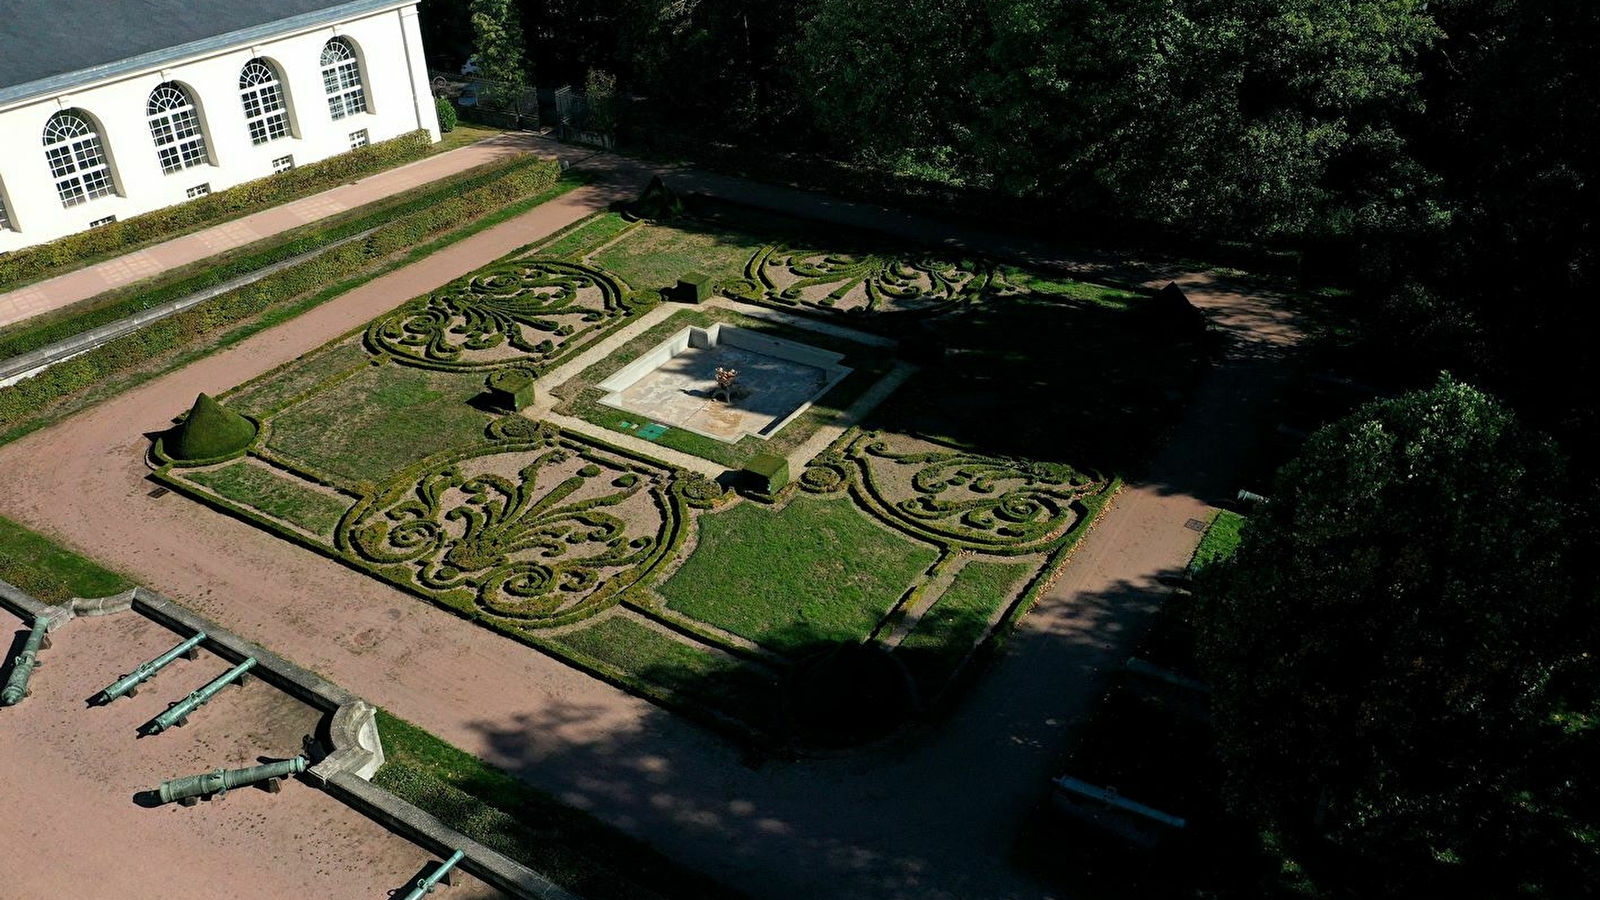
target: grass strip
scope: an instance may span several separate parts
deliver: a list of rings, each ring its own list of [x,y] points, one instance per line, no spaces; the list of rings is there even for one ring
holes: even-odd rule
[[[904,638],[895,651],[915,679],[923,696],[931,696],[947,683],[965,657],[983,637],[991,619],[1011,601],[1018,583],[1026,572],[1036,569],[1037,564],[972,560],[960,569],[944,592]]]
[[[668,859],[657,850],[544,793],[382,709],[377,714],[387,760],[372,782],[442,820],[446,825],[526,865],[586,900],[742,900],[742,895]]]
[[[156,243],[333,188],[424,157],[433,145],[427,132],[420,130],[255,180],[184,203],[163,208],[0,256],[0,288],[7,291]]]
[[[356,259],[344,259],[340,253],[355,245],[340,247],[319,258],[287,269],[263,281],[211,300],[91,351],[53,366],[41,374],[0,391],[0,446],[100,401],[234,345],[384,275],[521,214],[587,182],[587,176],[564,177],[543,189],[526,185],[504,197],[506,184],[485,186],[497,208],[464,226],[449,231],[447,226],[464,220],[460,209],[444,204],[416,214],[441,227],[420,236],[425,243],[407,245],[403,238],[416,224],[404,219],[392,224],[397,231],[388,237],[395,245],[379,265],[356,266],[366,261],[366,250],[387,249],[388,242],[363,241],[367,246]],[[267,280],[293,278],[298,289],[267,292]]]
[[[735,718],[762,728],[775,727],[776,682],[733,657],[721,655],[663,633],[624,615],[613,615],[585,628],[550,636],[550,642],[580,653],[661,686],[694,702],[709,702]]]
[[[298,526],[314,534],[330,535],[353,501],[324,493],[283,476],[264,466],[253,464],[247,460],[240,460],[220,468],[184,472],[182,477],[209,488],[223,497],[253,508],[264,514]]]
[[[1192,574],[1197,574],[1214,563],[1221,562],[1231,557],[1239,545],[1245,518],[1239,514],[1228,510],[1219,510],[1209,524],[1190,562],[1189,569]]]
[[[9,519],[0,518],[0,578],[47,603],[60,603],[75,597],[92,598],[113,595],[130,589],[135,585],[123,576],[102,567],[91,560]]]

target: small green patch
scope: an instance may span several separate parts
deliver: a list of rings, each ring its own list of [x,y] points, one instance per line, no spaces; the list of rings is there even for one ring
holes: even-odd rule
[[[758,726],[769,720],[776,697],[774,680],[737,659],[696,646],[622,615],[614,615],[583,629],[552,636],[550,641],[701,703],[707,701],[746,722]]]
[[[1013,597],[1019,581],[1028,572],[1036,568],[1036,564],[972,560],[962,567],[944,592],[899,645],[896,652],[911,673],[924,697],[931,696],[947,683],[967,653],[983,636],[990,622]]]
[[[264,514],[292,524],[312,533],[329,537],[352,501],[338,497],[248,460],[241,460],[216,469],[184,472],[182,477],[208,488],[220,496],[252,508]]]
[[[915,580],[936,559],[936,550],[878,527],[848,501],[798,498],[777,512],[752,502],[699,517],[699,545],[677,572],[658,588],[672,609],[783,653],[801,652],[820,643],[859,641],[867,638]]]
[[[742,895],[678,865],[654,849],[406,722],[380,710],[377,717],[387,760],[372,782],[443,821],[446,825],[526,865],[579,896],[595,900],[741,900]]]
[[[1190,563],[1190,573],[1198,573],[1213,563],[1225,561],[1233,555],[1240,541],[1241,530],[1246,518],[1229,510],[1219,510],[1213,518],[1195,551]]]
[[[339,390],[322,393],[274,418],[269,448],[340,478],[351,487],[362,481],[375,481],[435,453],[479,440],[492,417],[468,404],[483,389],[480,373],[450,373],[387,364],[359,373],[343,383]]]
[[[120,593],[135,586],[130,580],[57,543],[46,537],[8,519],[0,518],[0,578],[47,603],[59,603],[75,597],[95,598]]]

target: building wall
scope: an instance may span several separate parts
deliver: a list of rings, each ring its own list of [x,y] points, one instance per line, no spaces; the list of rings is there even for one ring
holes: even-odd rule
[[[353,133],[364,129],[372,144],[422,128],[438,141],[439,130],[425,65],[414,4],[194,57],[156,69],[122,75],[59,95],[34,97],[0,107],[0,200],[6,211],[0,222],[0,252],[20,249],[87,229],[91,223],[114,215],[119,220],[188,200],[187,191],[204,183],[213,192],[273,174],[273,161],[289,155],[297,166],[349,151]],[[96,126],[111,167],[116,194],[64,208],[43,147],[43,129],[55,112],[77,108]],[[186,86],[199,112],[210,161],[169,174],[163,171],[144,111],[152,90],[170,80]],[[290,135],[252,146],[238,84],[242,67],[257,56],[272,61],[281,77],[289,111]],[[334,36],[344,37],[358,52],[368,111],[335,120],[330,115],[319,62],[324,45]]]

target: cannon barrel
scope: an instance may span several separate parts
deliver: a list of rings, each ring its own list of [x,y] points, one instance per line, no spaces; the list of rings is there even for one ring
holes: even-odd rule
[[[281,778],[304,772],[308,763],[304,756],[296,756],[289,759],[256,766],[229,770],[219,768],[211,772],[164,781],[157,789],[161,802],[168,803],[211,794],[222,794],[229,790],[276,778]]]
[[[159,733],[183,722],[191,712],[207,702],[225,687],[240,678],[258,663],[255,657],[250,657],[203,687],[179,701],[154,719],[151,728],[151,733]]]
[[[43,617],[36,617],[29,635],[15,660],[5,688],[0,693],[0,705],[7,706],[15,705],[29,694],[28,685],[34,670],[37,665],[38,655],[47,638],[48,620]]]
[[[435,885],[445,878],[454,867],[465,855],[463,850],[458,849],[431,874],[418,880],[417,884],[402,900],[419,900],[432,891]]]
[[[151,677],[179,657],[191,652],[207,638],[206,632],[201,631],[154,659],[142,664],[132,672],[123,676],[102,691],[100,697],[101,703],[108,703],[115,699],[136,689],[142,682]]]

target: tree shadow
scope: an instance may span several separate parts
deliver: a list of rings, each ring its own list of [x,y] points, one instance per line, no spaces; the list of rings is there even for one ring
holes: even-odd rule
[[[742,747],[663,707],[639,707],[623,722],[608,703],[563,702],[504,720],[471,722],[471,750],[555,799],[641,838],[671,857],[753,895],[874,897],[937,896],[1044,896],[1046,892],[1010,863],[1010,846],[1029,811],[1047,799],[1049,783],[1078,726],[1092,715],[1111,672],[1128,656],[1167,591],[1153,578],[1074,598],[1047,595],[1018,632],[966,676],[960,698],[892,735],[857,749],[752,756]],[[713,694],[714,684],[694,685],[692,675],[675,672],[683,693]]]

